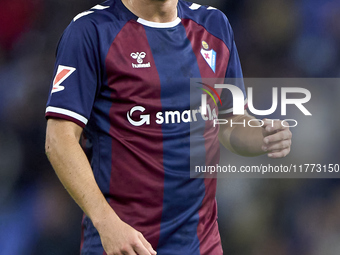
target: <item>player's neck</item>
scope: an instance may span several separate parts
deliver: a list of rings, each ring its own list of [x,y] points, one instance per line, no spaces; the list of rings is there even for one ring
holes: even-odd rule
[[[178,0],[122,0],[123,4],[133,13],[137,16],[148,21],[164,23],[165,22],[170,22],[174,21],[177,17],[177,6]]]

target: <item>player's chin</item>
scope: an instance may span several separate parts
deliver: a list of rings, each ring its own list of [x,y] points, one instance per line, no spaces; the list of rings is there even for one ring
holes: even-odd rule
[[[267,154],[269,158],[277,159],[281,158],[285,158],[290,152],[290,148],[286,148],[282,150],[274,150],[270,152]]]

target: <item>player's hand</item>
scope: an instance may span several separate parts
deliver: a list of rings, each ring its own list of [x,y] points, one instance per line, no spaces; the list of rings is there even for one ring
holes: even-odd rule
[[[116,215],[112,217],[108,217],[105,222],[101,223],[96,226],[100,236],[103,247],[107,255],[156,255],[156,251],[154,251],[150,243],[146,240],[142,234],[124,222],[120,220]]]
[[[292,134],[288,127],[288,123],[284,122],[282,126],[282,122],[278,120],[274,120],[264,119],[264,124],[262,128],[262,133],[264,138],[263,141],[262,149],[268,153],[268,157],[273,158],[280,158],[284,157],[288,155],[290,151]]]

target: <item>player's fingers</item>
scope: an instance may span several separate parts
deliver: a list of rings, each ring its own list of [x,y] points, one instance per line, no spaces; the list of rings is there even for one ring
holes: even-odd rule
[[[270,152],[268,155],[268,157],[273,158],[283,158],[287,156],[290,152],[290,148],[286,148],[286,149],[279,151],[274,152]]]
[[[134,248],[135,252],[139,255],[151,255],[151,253],[146,249],[142,243],[139,244],[134,246]]]
[[[290,130],[288,129],[286,129],[267,136],[263,139],[263,141],[265,145],[270,145],[268,144],[273,143],[285,140],[290,140],[292,138],[292,134]]]
[[[288,140],[285,140],[278,142],[265,145],[262,146],[263,151],[272,152],[280,151],[287,148],[290,148],[291,144],[291,140],[290,139],[286,139]]]
[[[150,253],[150,254],[154,255],[158,253],[153,249],[153,248],[151,244],[147,241],[141,233],[139,233],[139,238],[144,246]]]
[[[135,252],[139,255],[154,255],[148,251],[148,250],[144,245],[140,239],[137,239],[139,240],[135,242],[132,246]]]
[[[119,253],[112,253],[115,255],[119,254],[120,255],[120,254],[125,255],[137,255],[137,254],[134,250],[130,245],[125,246],[127,247],[123,247]]]
[[[265,119],[263,120],[264,124],[263,127],[267,133],[274,133],[280,130],[290,129],[287,127],[289,127],[288,123],[286,121],[274,120]]]

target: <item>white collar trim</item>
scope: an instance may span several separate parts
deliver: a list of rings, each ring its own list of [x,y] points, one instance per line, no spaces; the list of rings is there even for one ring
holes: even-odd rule
[[[178,16],[174,21],[170,22],[163,23],[155,22],[148,21],[141,18],[138,18],[137,21],[139,23],[146,26],[156,28],[171,28],[177,26],[181,21],[181,20]]]

